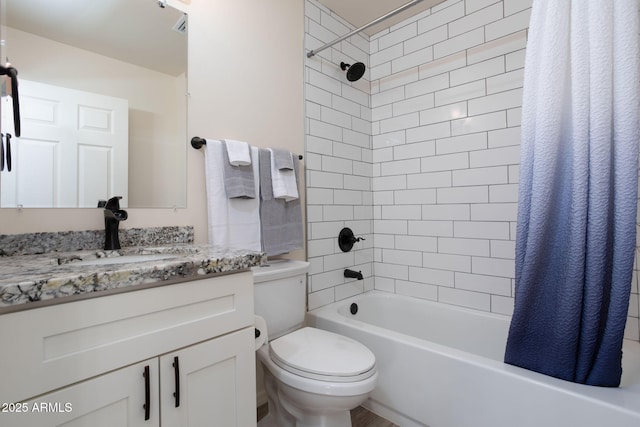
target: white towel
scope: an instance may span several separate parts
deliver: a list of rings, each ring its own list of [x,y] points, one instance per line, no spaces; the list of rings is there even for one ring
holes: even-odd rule
[[[228,160],[231,165],[236,166],[246,166],[251,165],[250,145],[246,142],[226,139],[224,141],[226,145],[228,156]]]
[[[271,153],[271,170],[273,193],[274,198],[284,199],[286,201],[297,200],[299,196],[296,177],[294,171],[285,169],[282,170],[278,169],[275,163],[275,156],[273,150],[269,149]]]
[[[208,215],[208,225],[209,243],[213,245],[235,249],[243,249],[261,251],[261,227],[259,213],[259,198],[249,199],[227,199],[224,186],[223,166],[222,162],[227,160],[223,155],[222,145],[221,141],[207,139],[205,151],[205,167]],[[255,161],[253,165],[255,188],[259,186],[259,162]],[[258,159],[258,148],[251,147],[253,158]]]

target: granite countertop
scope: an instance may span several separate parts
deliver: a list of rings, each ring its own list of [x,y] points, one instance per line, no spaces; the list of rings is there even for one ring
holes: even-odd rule
[[[205,245],[181,244],[171,244],[166,246],[146,247],[130,247],[115,251],[89,250],[66,252],[52,252],[34,255],[21,255],[0,257],[0,313],[38,307],[48,303],[69,301],[71,296],[82,295],[86,297],[93,293],[110,290],[129,288],[134,291],[136,286],[159,284],[197,279],[207,275],[233,272],[243,270],[264,263],[267,257],[264,253],[245,250],[235,250]],[[144,258],[140,255],[151,255]]]

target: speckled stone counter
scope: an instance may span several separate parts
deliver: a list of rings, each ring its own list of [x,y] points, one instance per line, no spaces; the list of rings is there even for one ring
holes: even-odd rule
[[[47,303],[64,302],[69,301],[71,296],[100,296],[99,292],[121,289],[134,290],[142,285],[160,284],[197,279],[207,275],[226,273],[243,270],[263,263],[267,260],[265,253],[242,250],[233,250],[205,245],[179,244],[171,244],[164,246],[153,246],[130,247],[115,251],[91,250],[68,252],[49,252],[44,254],[8,256],[0,257],[0,313],[38,307]],[[133,262],[128,261],[141,259],[140,255],[151,255],[157,258]]]
[[[18,255],[41,254],[52,252],[62,252],[80,250],[89,250],[104,247],[105,235],[105,230],[88,230],[86,231],[44,232],[7,235],[0,234],[0,256],[13,256]],[[190,243],[194,242],[194,231],[192,226],[167,226],[158,227],[119,229],[119,239],[122,247],[139,246],[151,246]]]

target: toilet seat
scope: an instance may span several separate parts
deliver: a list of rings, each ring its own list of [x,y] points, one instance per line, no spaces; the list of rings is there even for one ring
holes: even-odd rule
[[[305,327],[269,342],[271,360],[281,368],[291,373],[302,377],[321,381],[336,382],[355,382],[364,380],[375,374],[375,356],[368,348],[353,339],[330,332],[310,327]]]

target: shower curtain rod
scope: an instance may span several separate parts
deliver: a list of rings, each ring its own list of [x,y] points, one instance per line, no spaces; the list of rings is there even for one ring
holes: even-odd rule
[[[362,26],[339,38],[317,49],[312,50],[307,53],[307,57],[311,57],[315,55],[321,51],[354,35],[372,26],[397,14],[419,3],[424,0],[414,0],[380,17],[369,23]]]

